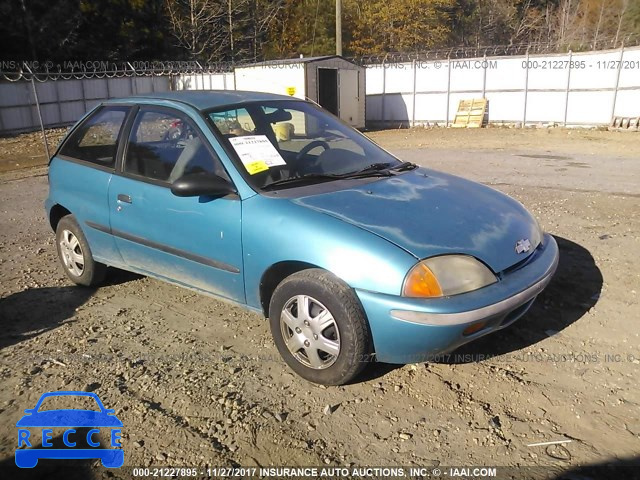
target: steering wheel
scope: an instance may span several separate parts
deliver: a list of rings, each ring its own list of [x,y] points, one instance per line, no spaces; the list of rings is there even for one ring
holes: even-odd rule
[[[328,150],[330,147],[328,143],[324,141],[320,140],[316,140],[311,142],[301,149],[295,157],[296,163],[300,161],[303,157],[316,147],[321,147],[325,150]]]
[[[322,147],[325,151],[331,149],[328,143],[324,141],[320,140],[314,140],[301,149],[298,153],[295,158],[295,164],[292,169],[294,171],[291,173],[299,174],[299,168],[301,160],[312,150],[318,147]]]

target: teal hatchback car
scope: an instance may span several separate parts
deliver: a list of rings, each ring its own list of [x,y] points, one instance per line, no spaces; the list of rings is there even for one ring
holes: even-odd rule
[[[511,324],[524,314],[551,279],[558,264],[558,248],[552,236],[543,233],[535,218],[518,202],[483,185],[401,161],[314,104],[284,96],[238,91],[160,93],[104,102],[91,111],[72,128],[50,162],[47,216],[56,235],[58,254],[69,278],[79,285],[98,285],[108,265],[151,276],[244,306],[268,317],[274,341],[285,362],[298,374],[313,382],[335,386],[352,380],[371,360],[393,363],[421,362]]]

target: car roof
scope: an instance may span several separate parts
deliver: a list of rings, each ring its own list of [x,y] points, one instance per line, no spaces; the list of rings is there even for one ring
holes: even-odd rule
[[[179,91],[159,92],[137,95],[124,98],[115,99],[111,99],[105,102],[105,104],[113,103],[132,102],[139,100],[147,100],[151,99],[180,102],[191,106],[199,110],[205,110],[217,107],[234,104],[240,104],[258,101],[283,100],[300,100],[293,97],[261,92],[242,91],[234,90],[207,90],[203,91]]]
[[[81,396],[90,397],[94,399],[100,406],[104,407],[101,401],[97,395],[93,392],[75,391],[54,391],[52,392],[47,392],[41,395],[41,396],[36,404],[36,406],[40,405],[45,399],[50,397],[65,396],[76,396],[80,397]]]
[[[99,399],[96,393],[91,392],[77,391],[54,391],[52,392],[47,392],[41,395],[41,400],[48,397],[59,396],[87,396]]]

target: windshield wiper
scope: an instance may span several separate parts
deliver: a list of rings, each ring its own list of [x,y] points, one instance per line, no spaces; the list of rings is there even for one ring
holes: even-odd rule
[[[335,175],[321,174],[305,174],[301,176],[292,177],[276,180],[266,184],[261,188],[268,189],[279,186],[300,183],[304,183],[318,179],[319,180],[330,180],[335,179]]]
[[[375,172],[384,170],[390,167],[391,165],[390,163],[386,162],[379,162],[370,165],[359,170],[352,172],[346,173],[345,175],[362,173],[369,172]]]
[[[338,174],[309,173],[301,176],[282,179],[271,182],[261,187],[264,189],[268,189],[273,187],[298,183],[303,183],[315,180],[328,180],[347,179],[373,177],[377,176],[382,177],[393,176],[388,170],[384,170],[390,165],[386,163],[377,163],[355,171]]]
[[[361,178],[372,177],[388,177],[394,175],[390,172],[399,172],[413,170],[419,166],[411,162],[403,162],[393,166],[389,163],[375,163],[361,169],[355,171],[338,174],[320,173],[310,173],[295,177],[286,178],[274,181],[267,184],[261,188],[268,189],[279,186],[300,183],[305,183],[315,180],[328,180]]]
[[[400,171],[398,172],[412,170],[419,167],[419,166],[411,162],[403,162],[401,163],[393,166],[389,168],[389,170],[398,171]]]

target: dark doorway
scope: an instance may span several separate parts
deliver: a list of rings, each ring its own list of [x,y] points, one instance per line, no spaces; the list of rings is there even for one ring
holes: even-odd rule
[[[339,115],[338,108],[338,73],[337,69],[323,68],[318,68],[318,103],[327,110],[337,116]]]

